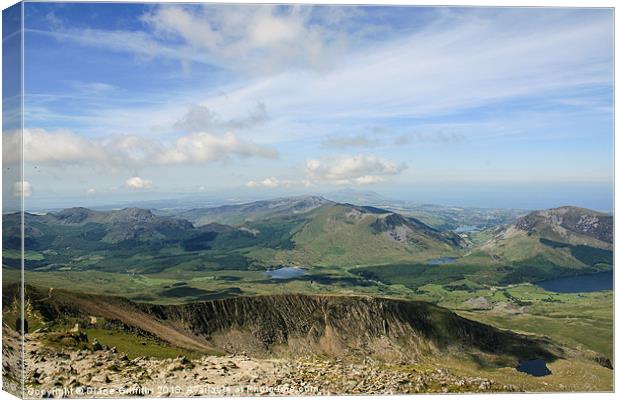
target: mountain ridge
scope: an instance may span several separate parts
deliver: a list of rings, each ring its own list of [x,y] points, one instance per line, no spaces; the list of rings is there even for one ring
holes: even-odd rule
[[[514,364],[518,359],[539,358],[549,361],[569,356],[572,352],[544,337],[518,334],[466,319],[444,308],[424,302],[392,299],[372,296],[287,294],[256,296],[243,296],[227,299],[197,302],[180,305],[162,305],[134,302],[122,297],[79,293],[68,290],[26,286],[26,297],[45,320],[51,322],[60,316],[88,319],[92,316],[104,318],[144,331],[176,346],[197,351],[222,351],[228,353],[247,352],[256,356],[265,357],[276,354],[308,354],[338,356],[360,356],[364,354],[385,359],[413,360],[423,355],[446,354],[485,354],[489,357],[509,356]],[[5,301],[11,300],[17,289],[9,286],[3,295]]]
[[[596,211],[572,206],[563,206],[550,209],[534,211],[519,219],[515,225],[516,228],[527,232],[530,234],[537,230],[542,230],[548,227],[540,225],[547,225],[559,235],[567,236],[571,234],[589,236],[602,242],[613,243],[613,218],[611,215]]]
[[[490,240],[480,246],[480,250],[498,259],[519,263],[532,263],[536,258],[539,262],[561,266],[570,266],[580,268],[592,266],[598,263],[613,265],[613,216],[593,210],[569,206],[564,206],[556,208],[534,211],[520,218],[513,224],[498,229]]]

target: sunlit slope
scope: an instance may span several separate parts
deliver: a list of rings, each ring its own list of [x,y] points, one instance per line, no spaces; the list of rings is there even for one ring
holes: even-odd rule
[[[521,218],[514,224],[497,231],[494,237],[480,247],[479,252],[490,255],[494,260],[513,263],[521,263],[552,264],[567,267],[578,267],[593,266],[599,264],[612,265],[613,233],[613,217],[596,211],[574,207],[562,207],[553,209],[533,212]]]
[[[457,254],[463,243],[458,235],[451,233],[442,233],[413,218],[409,218],[393,212],[378,208],[335,203],[316,196],[304,196],[292,198],[270,200],[238,205],[191,210],[178,216],[187,218],[198,225],[210,222],[226,223],[254,232],[259,242],[277,226],[279,241],[288,245],[270,246],[256,246],[248,250],[248,256],[267,267],[275,265],[318,265],[341,266],[364,265],[402,261],[424,261],[433,257]],[[288,227],[288,232],[281,228]]]
[[[454,254],[462,243],[457,235],[441,233],[414,219],[409,219],[397,214],[380,209],[341,204],[323,206],[313,212],[311,217],[292,237],[296,254],[303,260],[328,265],[349,265],[383,263],[405,260],[415,261],[428,259],[439,255]]]
[[[299,196],[295,197],[281,198],[266,200],[242,204],[225,205],[217,207],[196,208],[176,214],[177,217],[189,220],[197,226],[213,223],[218,223],[232,225],[241,225],[262,220],[283,217],[299,216],[308,213],[323,205],[332,204],[332,202],[319,196]]]

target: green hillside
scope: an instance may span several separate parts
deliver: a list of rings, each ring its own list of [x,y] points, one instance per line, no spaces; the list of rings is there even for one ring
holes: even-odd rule
[[[218,223],[230,225],[241,225],[262,220],[303,215],[323,205],[334,203],[319,196],[299,196],[297,197],[281,198],[270,200],[258,201],[250,203],[227,205],[217,207],[197,208],[177,213],[176,217],[189,220],[196,226],[205,225],[211,223]]]
[[[518,220],[514,225],[492,229],[469,236],[436,230],[416,219],[376,207],[333,203],[317,197],[303,197],[236,205],[225,208],[227,217],[243,221],[233,226],[214,222],[198,226],[182,218],[158,216],[150,211],[133,208],[100,212],[78,207],[44,215],[26,214],[26,268],[29,279],[59,287],[86,287],[90,290],[126,295],[131,298],[159,302],[183,302],[251,294],[298,292],[364,292],[400,296],[415,293],[424,285],[438,284],[448,288],[477,288],[496,285],[518,284],[571,275],[609,270],[613,260],[609,235],[609,216],[583,209],[565,208],[536,212]],[[5,249],[2,267],[17,271],[21,264],[19,248],[19,214],[3,215]],[[268,271],[284,267],[302,267],[304,275],[282,280],[270,278]],[[447,259],[445,266],[430,261]]]
[[[317,209],[301,229],[292,236],[296,253],[305,261],[317,264],[350,266],[364,264],[381,263],[405,260],[424,260],[441,255],[456,255],[458,248],[458,241],[451,235],[445,235],[435,231],[418,221],[413,222],[395,214],[378,209],[348,205],[328,205]]]
[[[496,232],[489,241],[483,244],[470,255],[474,257],[489,257],[495,261],[517,265],[540,266],[555,266],[580,269],[597,266],[602,268],[613,264],[613,217],[608,215],[585,209],[573,207],[561,207],[559,208],[533,212],[517,220],[514,225],[510,225]]]

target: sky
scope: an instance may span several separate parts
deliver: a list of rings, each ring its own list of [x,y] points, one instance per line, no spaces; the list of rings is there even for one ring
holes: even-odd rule
[[[324,193],[345,188],[373,191],[390,198],[450,205],[517,208],[545,208],[571,204],[609,211],[613,208],[613,13],[611,9],[528,8],[460,8],[316,6],[47,3],[25,3],[24,139],[26,183],[12,191],[26,194],[26,207],[89,205],[192,195],[255,199],[310,193]],[[18,131],[4,133],[4,163],[17,162]]]

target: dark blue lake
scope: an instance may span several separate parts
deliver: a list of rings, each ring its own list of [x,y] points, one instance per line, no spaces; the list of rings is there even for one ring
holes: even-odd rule
[[[613,272],[609,271],[592,274],[588,274],[554,279],[538,282],[536,284],[546,290],[551,292],[562,293],[569,293],[590,292],[608,290],[613,290]]]
[[[428,266],[429,265],[441,265],[450,264],[456,262],[456,259],[451,257],[440,257],[442,258],[431,259],[427,261]]]
[[[264,272],[272,279],[290,279],[305,275],[306,271],[302,268],[294,267],[283,267],[278,269]]]
[[[532,359],[530,360],[526,360],[520,361],[516,369],[520,372],[526,373],[533,376],[545,376],[551,374],[551,371],[547,367],[545,361],[541,359]]]

